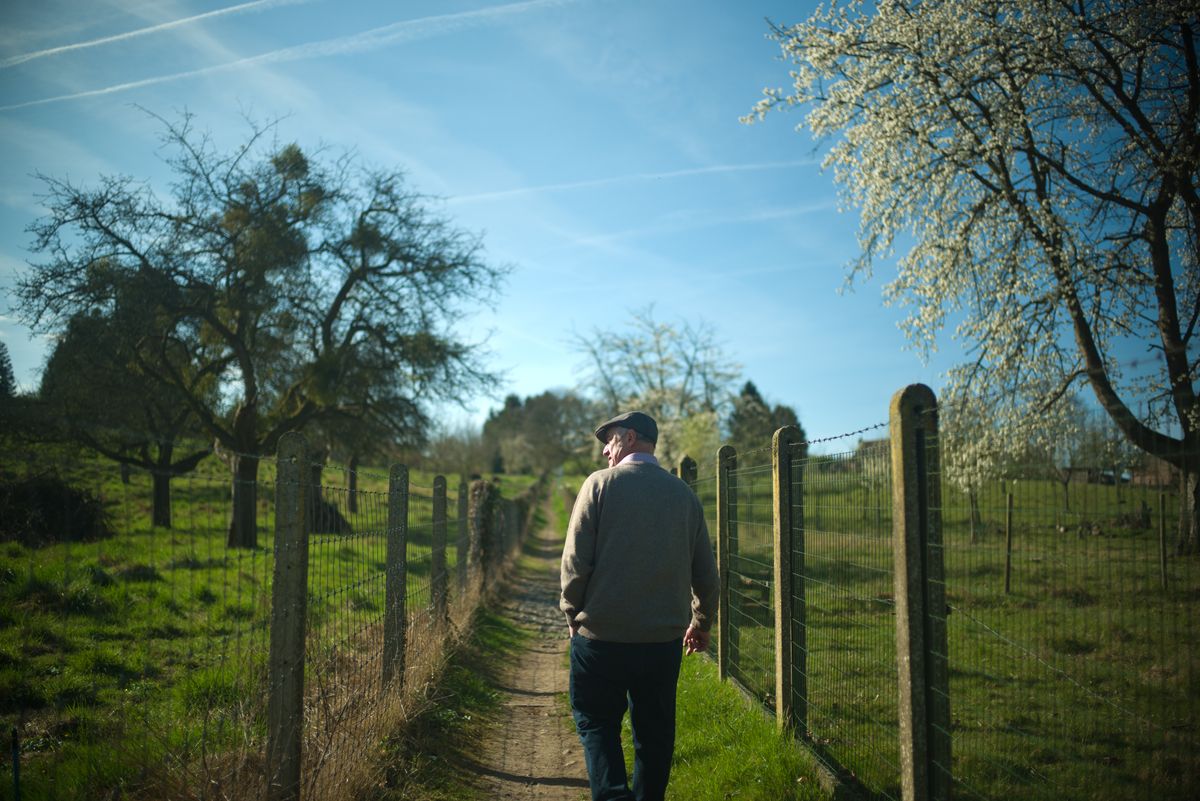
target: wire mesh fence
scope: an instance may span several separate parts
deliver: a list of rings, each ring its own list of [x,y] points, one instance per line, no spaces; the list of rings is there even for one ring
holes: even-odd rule
[[[948,765],[933,758],[929,769],[949,777],[954,797],[988,799],[1192,799],[1200,796],[1200,629],[1195,612],[1200,596],[1200,558],[1174,549],[1182,512],[1179,475],[1161,462],[1124,451],[1127,460],[1091,459],[1078,442],[1015,450],[1017,458],[984,454],[973,442],[933,435],[926,440],[929,480],[925,514],[940,533],[913,552],[923,561],[944,563],[944,573],[930,572],[945,606],[930,610],[923,626],[947,630],[947,652],[930,654],[949,668],[945,690],[931,684],[923,690],[948,697],[950,723],[940,731],[951,745]],[[887,438],[859,441],[852,450],[809,457],[794,453],[791,464],[791,596],[785,618],[798,649],[790,667],[798,734],[827,765],[874,798],[899,799],[903,772],[896,572],[912,566],[896,562],[891,433]],[[769,710],[775,709],[775,610],[773,576],[772,468],[765,449],[724,457],[700,463],[694,483],[719,553],[726,550],[727,601],[721,612],[727,674]]]
[[[807,737],[831,766],[850,768],[861,784],[879,797],[899,798],[899,752],[891,500],[891,472],[886,441],[864,441],[851,451],[797,460],[791,475],[802,478],[802,487],[792,493],[803,508],[803,535],[793,540],[803,543],[803,553],[792,564],[803,564],[804,572],[793,577],[793,587],[803,587],[805,602],[806,674],[793,680],[793,687],[806,686]]]
[[[773,584],[774,545],[770,450],[766,449],[739,455],[739,467],[730,471],[728,539],[728,671],[743,687],[769,707],[773,705],[775,693],[775,657]]]
[[[274,462],[262,462],[256,511],[257,548],[227,548],[230,486],[228,473],[212,468],[171,480],[173,529],[151,526],[155,476],[71,454],[58,470],[7,471],[2,512],[6,539],[0,559],[0,714],[19,757],[3,766],[3,793],[16,795],[14,765],[20,765],[21,798],[82,799],[135,783],[153,797],[186,797],[192,787],[207,786],[212,794],[231,792],[259,770],[257,754],[245,744],[265,708],[272,551]]]
[[[361,783],[361,762],[351,757],[362,745],[379,736],[378,725],[387,718],[380,707],[389,701],[382,684],[382,634],[385,603],[386,554],[389,496],[385,477],[317,464],[313,466],[313,480],[305,495],[308,502],[308,562],[305,664],[306,708],[304,739],[306,796],[328,797],[336,794],[338,787]]]
[[[215,458],[169,481],[170,527],[151,524],[164,514],[154,475],[75,452],[54,455],[42,450],[35,459],[7,461],[0,474],[0,720],[16,751],[0,768],[0,796],[25,799],[160,798],[264,798],[272,615],[276,553],[276,459],[259,456],[253,547],[229,547],[231,471]],[[303,793],[306,797],[348,798],[372,780],[363,744],[379,741],[404,702],[384,681],[383,663],[389,523],[389,476],[312,463],[304,480],[307,571],[304,602]],[[448,618],[461,623],[477,597],[484,570],[458,571],[470,548],[465,485],[445,487],[440,532],[445,547],[440,568],[449,614],[434,616],[434,477],[419,474],[409,490],[406,685],[419,687],[436,665]],[[511,543],[529,518],[513,511]],[[496,498],[496,508],[516,507],[510,499]]]
[[[432,589],[433,583],[433,564],[432,551],[434,523],[433,518],[433,485],[425,486],[409,483],[409,519],[407,543],[407,576],[406,605],[411,614],[424,621],[429,617],[433,601]]]
[[[1200,632],[1196,612],[1200,594],[1200,563],[1195,555],[1177,557],[1172,547],[1179,520],[1178,476],[1143,458],[1112,467],[1059,443],[1040,459],[1021,458],[999,467],[970,459],[950,460],[941,478],[948,616],[954,796],[964,798],[1194,799],[1200,791]]]

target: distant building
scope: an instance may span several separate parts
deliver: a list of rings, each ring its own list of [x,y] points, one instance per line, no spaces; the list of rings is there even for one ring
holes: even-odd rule
[[[1158,487],[1162,488],[1178,484],[1179,476],[1177,468],[1162,459],[1146,454],[1141,464],[1130,470],[1130,483],[1139,486]]]

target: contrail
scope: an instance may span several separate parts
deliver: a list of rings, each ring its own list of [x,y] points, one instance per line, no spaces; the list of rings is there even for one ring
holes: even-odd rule
[[[671,215],[667,218],[654,224],[576,239],[573,244],[587,246],[600,245],[625,239],[637,238],[664,233],[684,231],[699,228],[710,228],[714,226],[765,222],[798,217],[835,208],[834,201],[821,202],[792,206],[760,209],[738,214],[709,216],[702,215],[689,215],[687,219],[670,219]],[[748,165],[755,168],[759,165]]]
[[[140,37],[209,19],[252,11],[266,10],[275,7],[313,2],[313,0],[253,0],[241,4],[106,37],[41,50],[9,57],[0,61],[0,68],[6,68],[37,59]]]
[[[587,188],[622,183],[708,174],[762,170],[811,166],[819,162],[814,159],[787,161],[718,165],[661,172],[645,173],[635,173],[604,178],[518,188],[466,195],[452,196],[445,202],[452,204],[485,201],[535,193]]]
[[[0,111],[8,111],[65,101],[111,94],[138,88],[263,64],[278,63],[373,50],[384,46],[433,37],[488,23],[494,19],[540,9],[571,4],[580,0],[529,0],[521,2],[472,11],[418,18],[375,28],[357,34],[285,48],[234,61],[189,71],[154,77],[86,91],[1,106]]]

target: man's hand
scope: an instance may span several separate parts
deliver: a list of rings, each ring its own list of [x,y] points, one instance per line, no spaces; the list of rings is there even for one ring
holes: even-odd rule
[[[574,621],[568,621],[569,638],[573,637],[577,632],[579,628],[579,624]]]
[[[684,642],[686,649],[686,654],[690,655],[694,653],[707,651],[711,638],[710,633],[699,629],[694,626],[689,626],[684,636]]]

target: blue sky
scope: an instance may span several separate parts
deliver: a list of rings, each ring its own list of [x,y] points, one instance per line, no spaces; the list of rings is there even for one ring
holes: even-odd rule
[[[884,421],[893,392],[917,380],[938,388],[952,356],[937,354],[924,365],[896,327],[904,310],[883,306],[880,293],[892,270],[881,264],[874,278],[844,293],[845,265],[856,253],[857,213],[839,212],[835,186],[807,132],[794,132],[800,115],[777,114],[752,127],[738,123],[766,86],[786,85],[789,76],[765,21],[794,22],[811,12],[812,3],[602,0],[367,2],[351,0],[258,0],[254,2],[5,0],[0,15],[0,331],[22,386],[33,388],[48,345],[21,325],[11,307],[11,286],[32,256],[26,227],[40,215],[38,172],[87,184],[103,173],[144,177],[166,196],[168,174],[156,154],[161,126],[146,111],[170,118],[185,109],[225,147],[245,139],[246,119],[283,118],[278,135],[307,147],[353,148],[368,165],[403,167],[415,189],[436,197],[435,205],[463,228],[482,233],[489,259],[513,268],[498,304],[462,321],[464,336],[488,342],[493,366],[507,376],[503,390],[524,396],[578,384],[582,357],[569,345],[575,333],[626,327],[630,312],[653,302],[656,320],[705,322],[770,402],[791,404],[811,437],[833,436]],[[479,421],[501,398],[475,398],[459,420]],[[946,336],[941,354],[960,352]]]

